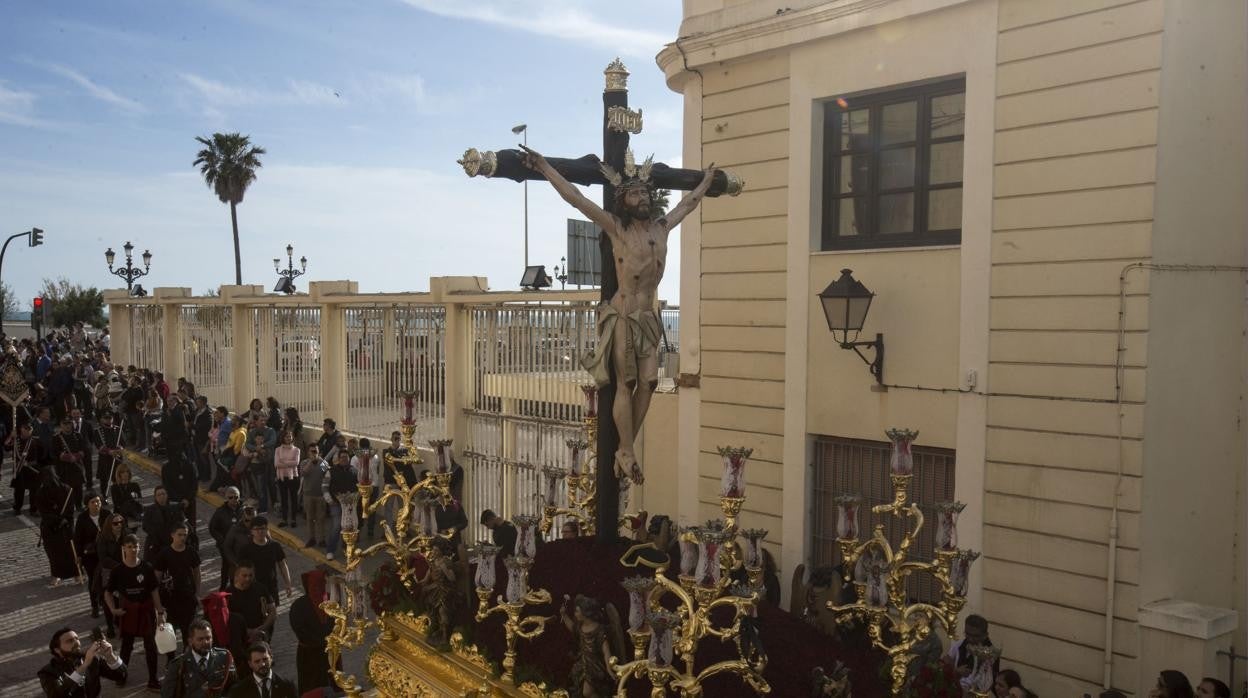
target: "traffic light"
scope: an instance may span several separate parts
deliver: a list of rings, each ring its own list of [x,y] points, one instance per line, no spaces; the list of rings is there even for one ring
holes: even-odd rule
[[[31,247],[39,246],[43,244],[43,240],[44,230],[37,228],[33,228],[30,232],[29,245]]]
[[[31,317],[31,328],[38,330],[43,326],[43,319],[45,306],[43,297],[35,297],[33,301]]]

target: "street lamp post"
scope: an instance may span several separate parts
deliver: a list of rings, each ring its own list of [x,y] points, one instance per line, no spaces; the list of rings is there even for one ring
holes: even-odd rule
[[[523,182],[524,188],[524,264],[527,269],[529,265],[528,197],[528,179]],[[511,129],[514,134],[518,135],[523,134],[523,144],[527,149],[527,124],[522,123],[515,126]]]
[[[300,258],[301,268],[297,270],[293,265],[293,245],[288,244],[286,248],[288,259],[288,267],[284,270],[280,268],[280,258],[273,258],[275,270],[278,274],[282,278],[277,285],[276,291],[293,294],[295,291],[294,279],[306,273],[307,259],[305,255]]]
[[[566,281],[569,275],[568,272],[567,259],[566,256],[561,258],[561,264],[554,267],[554,278],[560,281],[562,290],[566,289]]]
[[[150,264],[152,255],[148,249],[142,253],[143,269],[133,266],[132,253],[135,248],[128,240],[123,247],[125,254],[125,267],[113,268],[116,254],[111,248],[106,249],[105,256],[110,272],[126,281],[128,294],[134,295],[134,280],[150,273]]]

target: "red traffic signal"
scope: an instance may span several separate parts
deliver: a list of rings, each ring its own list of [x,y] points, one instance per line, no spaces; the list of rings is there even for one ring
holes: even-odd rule
[[[33,300],[33,307],[35,311],[41,311],[43,307],[43,297],[35,297]]]

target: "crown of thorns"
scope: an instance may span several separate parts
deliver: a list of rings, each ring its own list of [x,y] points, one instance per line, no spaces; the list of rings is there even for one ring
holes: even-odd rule
[[[653,163],[653,155],[647,157],[640,167],[636,165],[634,155],[631,149],[627,149],[624,158],[624,171],[622,175],[607,163],[600,163],[600,169],[606,178],[613,186],[620,187],[624,185],[652,187],[649,180]]]

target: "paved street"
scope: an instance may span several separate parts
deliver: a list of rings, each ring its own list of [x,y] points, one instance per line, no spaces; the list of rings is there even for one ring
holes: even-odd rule
[[[48,659],[48,642],[52,632],[59,627],[70,626],[85,638],[102,619],[91,619],[89,601],[84,587],[75,584],[50,589],[47,560],[38,545],[38,521],[12,514],[12,492],[5,485],[0,503],[0,698],[42,696],[35,673]],[[219,580],[220,560],[206,526],[214,507],[201,499],[198,510],[203,582],[200,594],[216,589]],[[287,616],[290,601],[283,593],[274,638],[275,671],[293,680],[295,676],[294,639]],[[126,688],[118,688],[112,682],[104,681],[103,696],[146,696],[147,671],[142,654],[142,646],[139,642],[130,661],[130,677]],[[302,593],[298,575],[315,566],[319,561],[286,544],[286,551],[297,598]],[[145,504],[150,503],[151,491],[159,478],[137,466],[133,472],[143,491]],[[360,677],[363,652],[348,658],[346,669]],[[2,472],[10,472],[11,465],[6,465]],[[113,644],[119,649],[120,642],[118,638]],[[164,659],[159,663],[163,674]]]

